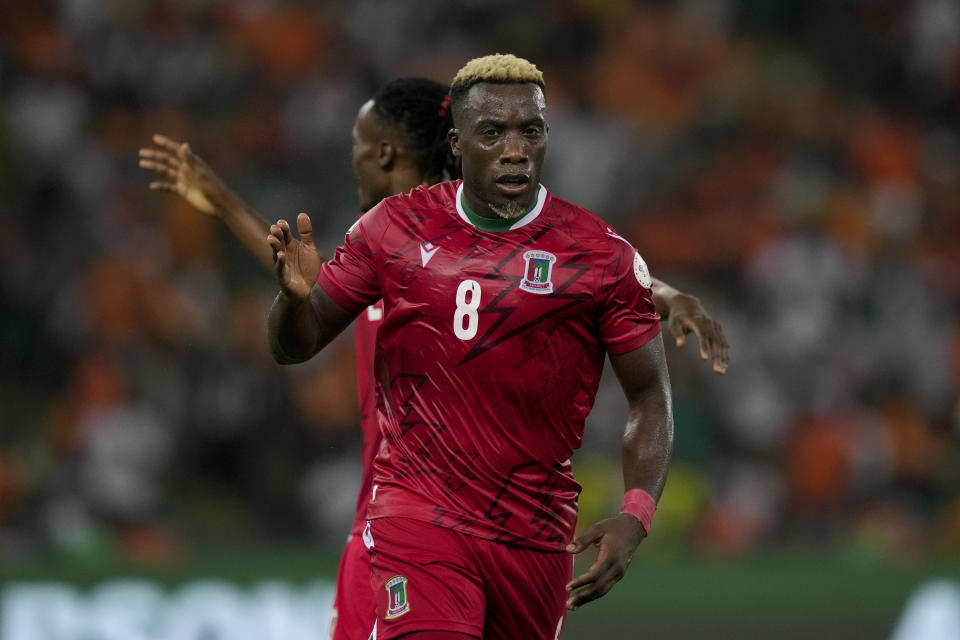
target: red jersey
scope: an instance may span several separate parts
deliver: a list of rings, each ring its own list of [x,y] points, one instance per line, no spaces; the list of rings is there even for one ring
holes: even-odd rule
[[[570,456],[581,443],[584,421],[593,404],[605,356],[635,350],[659,334],[660,324],[651,298],[649,272],[636,250],[594,214],[550,194],[541,186],[535,207],[516,222],[481,220],[462,205],[460,180],[389,197],[365,214],[348,232],[344,244],[321,270],[318,283],[340,306],[357,312],[383,297],[384,309],[375,354],[377,418],[382,440],[376,460],[367,518],[402,516],[426,521],[497,541],[548,550],[561,550],[573,536],[580,487],[571,473]],[[502,231],[482,230],[498,223],[511,225]]]
[[[357,375],[362,437],[362,456],[363,472],[360,491],[358,496],[355,519],[351,531],[351,535],[360,535],[367,519],[366,512],[371,493],[373,472],[372,465],[380,444],[380,432],[376,412],[374,369],[374,358],[377,332],[383,317],[383,303],[381,301],[367,307],[355,320],[355,339],[357,359]]]

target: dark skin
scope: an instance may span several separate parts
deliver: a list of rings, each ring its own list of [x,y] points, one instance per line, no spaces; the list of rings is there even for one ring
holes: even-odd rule
[[[697,341],[699,356],[704,361],[710,359],[713,372],[723,375],[727,371],[729,360],[729,347],[720,324],[713,319],[697,297],[684,293],[657,279],[652,277],[652,295],[657,311],[661,316],[662,322],[667,324],[675,340],[675,346],[679,348],[684,347],[688,333],[693,333]]]
[[[454,115],[456,128],[449,134],[453,151],[462,161],[466,200],[475,213],[491,217],[528,208],[534,200],[546,147],[545,104],[541,88],[534,84],[482,84],[475,85]],[[269,320],[269,342],[274,357],[281,363],[303,362],[321,349],[351,322],[355,316],[340,307],[315,283],[321,263],[314,250],[310,220],[303,212],[296,219],[301,242],[294,237],[286,220],[271,226],[268,241],[276,259],[275,272],[281,289],[271,309]],[[638,349],[610,358],[631,408],[622,442],[622,464],[625,490],[642,489],[658,500],[662,490],[672,450],[673,426],[669,382],[661,337]],[[579,553],[592,544],[601,549],[594,566],[566,586],[572,593],[566,605],[572,610],[605,594],[624,574],[645,532],[637,517],[623,514],[597,523],[567,548],[572,553]]]
[[[150,184],[150,189],[176,193],[205,215],[220,219],[262,264],[273,273],[277,266],[273,248],[263,241],[269,228],[260,215],[231,191],[199,156],[193,153],[187,143],[157,135],[152,139],[155,147],[140,149],[140,166],[157,174],[158,180]],[[403,132],[379,117],[369,101],[359,111],[352,131],[353,149],[352,157],[361,208],[366,211],[382,198],[433,182],[423,175],[408,149],[408,141]],[[288,246],[278,257],[296,262],[300,271],[311,275],[297,285],[300,289],[281,294],[279,303],[299,308],[293,315],[298,317],[310,348],[291,357],[276,346],[274,355],[282,362],[298,362],[308,359],[331,335],[339,332],[338,326],[347,324],[352,316],[321,294],[319,288],[311,287],[305,304],[293,302],[303,291],[303,284],[313,281],[315,249],[308,217],[299,220],[303,243],[294,241],[285,222],[278,227]],[[726,344],[721,331],[697,299],[653,279],[653,295],[658,311],[669,324],[680,347],[688,332],[696,334],[702,359],[711,353],[714,371],[722,372],[726,367]],[[580,581],[575,607],[606,592],[615,581],[616,571],[624,563],[616,561],[616,549],[602,545],[596,563]],[[635,534],[636,521],[632,516],[621,516],[597,524],[581,538],[584,547],[609,540],[610,536],[595,536],[608,527],[624,527],[626,536]],[[410,634],[404,637],[418,640],[461,639],[473,636],[438,631],[425,634]],[[324,331],[313,333],[312,326],[319,315],[331,321]],[[293,352],[295,344],[285,346]]]
[[[310,218],[304,213],[299,213],[297,220],[300,242],[294,237],[285,219],[269,227],[268,243],[274,253],[274,271],[281,288],[271,308],[268,320],[268,337],[271,353],[279,364],[292,364],[306,361],[318,352],[349,325],[358,314],[349,312],[332,300],[316,283],[322,261],[314,246]]]
[[[456,106],[454,118],[455,127],[449,135],[452,152],[461,162],[466,200],[471,209],[479,215],[493,218],[504,215],[505,211],[521,215],[532,206],[537,193],[547,146],[549,128],[546,118],[546,106],[542,89],[534,84],[499,84],[482,83],[472,86],[464,101]],[[668,324],[679,348],[685,344],[687,334],[692,332],[696,336],[701,360],[711,359],[713,371],[724,374],[729,360],[729,349],[721,327],[710,316],[697,298],[681,292],[654,278],[652,288],[655,307]]]
[[[673,425],[669,378],[666,366],[662,337],[658,336],[639,349],[623,354],[610,356],[611,364],[630,405],[621,445],[622,466],[625,491],[637,488],[644,489],[658,501],[666,478],[673,440]],[[567,602],[568,609],[573,610],[604,595],[623,577],[637,547],[647,534],[639,520],[631,514],[621,514],[615,517],[598,522],[566,547],[570,553],[580,553],[592,545],[599,548],[597,558],[587,572],[569,582],[566,589],[572,593]]]
[[[478,215],[495,218],[502,214],[496,209],[508,209],[512,203],[520,214],[532,206],[537,195],[547,144],[546,106],[542,90],[536,84],[502,84],[480,83],[470,88],[465,99],[454,111],[454,127],[449,135],[452,152],[461,162],[465,197],[468,205]]]
[[[433,184],[416,163],[404,135],[400,129],[377,115],[373,100],[369,100],[359,111],[352,129],[352,161],[361,211],[367,211],[385,198],[395,194],[407,192],[420,185]]]
[[[161,179],[150,183],[149,188],[156,191],[164,191],[178,194],[197,210],[205,215],[222,220],[253,256],[266,268],[272,270],[273,262],[271,251],[263,241],[268,229],[261,216],[228,188],[200,157],[193,153],[188,142],[178,142],[156,133],[153,137],[154,147],[139,149],[139,166],[157,174]]]
[[[192,152],[188,143],[175,141],[159,134],[153,137],[155,147],[139,149],[140,166],[157,174],[162,179],[149,183],[152,190],[176,193],[203,214],[220,219],[264,267],[273,274],[275,266],[271,247],[262,241],[269,232],[269,226],[258,213],[224,184],[202,158]],[[431,182],[420,170],[407,148],[405,136],[389,123],[383,122],[373,109],[373,101],[368,101],[359,111],[352,131],[353,145],[352,159],[361,208],[364,212],[384,198]],[[693,333],[697,340],[701,360],[710,360],[714,371],[721,374],[726,371],[729,359],[728,346],[721,327],[707,312],[698,298],[677,290],[654,277],[651,285],[656,310],[668,325],[678,347],[684,346],[688,334]],[[475,196],[468,192],[468,204],[476,205]],[[459,147],[460,132],[456,131],[457,143]]]

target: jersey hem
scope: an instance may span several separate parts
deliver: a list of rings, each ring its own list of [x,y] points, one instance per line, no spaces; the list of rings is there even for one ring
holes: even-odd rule
[[[611,343],[607,343],[604,345],[608,353],[612,355],[620,355],[638,349],[642,347],[655,338],[661,333],[661,327],[659,321],[639,335],[628,338],[622,341]]]
[[[482,626],[440,618],[424,620],[413,620],[405,621],[401,624],[389,623],[389,627],[378,615],[378,625],[377,640],[389,640],[393,638],[399,638],[407,634],[423,631],[449,631],[467,634],[474,638],[481,638],[483,630]]]
[[[331,278],[322,270],[321,271],[316,282],[330,298],[336,303],[346,310],[352,313],[358,313],[368,305],[353,298],[348,294]]]
[[[388,518],[404,518],[444,528],[462,534],[500,544],[509,545],[542,552],[565,552],[566,544],[571,540],[573,535],[572,530],[567,537],[568,542],[544,542],[518,536],[514,533],[491,530],[486,532],[482,531],[471,530],[437,521],[435,516],[431,513],[423,513],[411,504],[395,511],[389,510],[372,514],[368,511],[367,516],[369,520]],[[504,534],[509,537],[506,539],[497,539]],[[456,516],[450,511],[447,515]]]

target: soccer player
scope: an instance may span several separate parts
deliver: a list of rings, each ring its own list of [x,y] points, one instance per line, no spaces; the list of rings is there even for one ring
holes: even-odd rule
[[[452,127],[446,86],[423,78],[402,78],[386,83],[359,112],[353,130],[354,144],[353,159],[361,208],[365,212],[384,197],[459,175],[459,169],[452,157],[445,133]],[[363,445],[363,479],[357,502],[357,513],[338,572],[335,606],[335,639],[367,638],[375,616],[369,581],[369,559],[359,536],[365,522],[366,507],[372,483],[372,460],[379,447],[380,433],[373,405],[373,358],[376,329],[383,315],[381,302],[357,316],[356,336]],[[221,219],[240,241],[272,274],[274,265],[271,248],[263,241],[269,230],[261,216],[227,188],[203,160],[191,151],[189,145],[158,135],[153,138],[156,147],[140,149],[140,166],[158,173],[163,179],[150,184],[150,189],[177,193],[202,213]],[[721,330],[696,298],[680,292],[654,279],[653,290],[658,313],[668,318],[678,346],[682,346],[686,333],[696,334],[702,359],[711,356],[714,370],[725,371],[728,349]]]
[[[638,252],[594,214],[550,194],[539,181],[547,140],[543,75],[528,61],[500,54],[470,61],[456,76],[450,90],[454,127],[448,137],[462,165],[463,178],[384,199],[354,223],[332,261],[323,262],[313,247],[310,217],[298,215],[298,241],[284,219],[269,227],[280,291],[269,312],[268,333],[272,352],[279,363],[303,362],[314,355],[366,308],[383,297],[384,309],[376,347],[377,418],[383,439],[377,455],[363,539],[370,551],[377,612],[376,638],[557,638],[565,612],[603,595],[622,577],[637,546],[646,535],[665,479],[672,445],[672,415],[669,385],[650,275]],[[622,514],[595,524],[573,541],[579,488],[571,473],[570,456],[581,442],[584,419],[592,406],[606,353],[631,406],[622,447],[625,494]],[[571,556],[592,544],[599,546],[598,559],[585,574],[572,580]]]
[[[359,111],[353,129],[353,163],[361,211],[367,211],[384,197],[459,176],[459,167],[451,153],[447,135],[452,125],[447,86],[425,78],[398,78],[383,85]],[[371,493],[372,463],[380,444],[380,433],[373,404],[373,360],[376,332],[382,316],[382,303],[376,302],[358,316],[355,326],[363,445],[363,472],[355,519],[339,566],[334,608],[333,640],[367,640],[376,619],[370,580],[369,556],[360,537],[366,518],[366,505]],[[191,151],[189,145],[155,134],[155,147],[140,149],[140,166],[160,174],[164,178],[149,185],[152,190],[176,192],[200,212],[221,219],[247,249],[272,273],[274,268],[273,252],[265,241],[269,226],[257,212],[226,186],[202,159]],[[677,294],[679,314],[692,318],[699,304],[694,297]]]

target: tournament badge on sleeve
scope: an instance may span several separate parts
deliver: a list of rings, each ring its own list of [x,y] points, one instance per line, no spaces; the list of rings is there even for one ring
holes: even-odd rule
[[[635,252],[634,263],[634,274],[640,284],[646,289],[650,289],[652,285],[652,278],[646,264],[638,252]]]
[[[407,577],[399,575],[392,578],[386,582],[385,588],[388,594],[388,599],[389,605],[384,619],[393,619],[408,613],[410,609],[410,605],[407,599],[406,585],[408,581]]]
[[[556,260],[556,256],[549,252],[538,250],[531,250],[522,255],[526,262],[525,269],[525,276],[519,285],[522,290],[538,294],[548,294],[553,292],[553,284],[551,280],[552,265]]]

